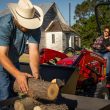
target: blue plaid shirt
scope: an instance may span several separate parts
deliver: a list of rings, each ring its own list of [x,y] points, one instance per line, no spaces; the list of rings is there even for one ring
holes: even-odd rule
[[[25,49],[26,45],[27,40],[30,43],[34,43],[39,44],[40,40],[41,34],[40,28],[32,30],[31,29],[29,33],[24,33],[17,28],[13,22],[13,18],[11,14],[6,14],[8,15],[1,16],[0,19],[0,46],[9,46],[9,56],[13,63],[14,61],[14,63],[18,62],[19,58],[23,53]]]

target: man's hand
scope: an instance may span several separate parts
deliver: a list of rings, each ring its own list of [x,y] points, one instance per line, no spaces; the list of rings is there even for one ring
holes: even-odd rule
[[[28,89],[27,78],[29,77],[33,77],[33,76],[27,73],[22,73],[22,72],[18,75],[17,75],[16,79],[20,90],[22,91],[20,92],[27,93]]]
[[[33,72],[33,77],[36,79],[40,78],[39,77],[39,73],[35,72],[34,74]]]

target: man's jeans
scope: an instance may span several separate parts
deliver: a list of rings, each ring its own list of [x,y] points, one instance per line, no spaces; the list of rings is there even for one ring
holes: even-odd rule
[[[9,93],[10,89],[10,78],[8,73],[4,71],[2,67],[0,65],[0,101],[3,100],[7,99],[8,97],[9,99],[10,93],[10,91]]]
[[[0,101],[3,100],[7,99],[14,96],[15,94],[13,91],[13,84],[15,79],[13,78],[15,77],[12,77],[0,64]],[[18,67],[18,66],[19,65],[15,66]]]
[[[110,52],[105,52],[107,53],[99,53],[103,58],[107,59],[107,63],[106,74],[108,76],[110,76]]]

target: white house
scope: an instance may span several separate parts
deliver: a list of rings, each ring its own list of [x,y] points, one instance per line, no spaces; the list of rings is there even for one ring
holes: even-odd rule
[[[73,47],[73,49],[75,45],[79,46],[80,48],[81,44],[80,36],[76,33],[74,31],[71,27],[69,27],[60,11],[56,5],[56,3],[44,3],[46,4],[41,4],[39,5],[42,9],[44,13],[44,20],[43,24],[41,28],[41,34],[40,49],[43,48],[48,48],[52,49],[63,52],[67,47]],[[2,16],[2,15],[10,13],[10,12],[7,8],[6,10],[0,11],[0,16]]]
[[[56,5],[55,3],[51,3],[49,4],[45,4],[39,5],[44,11],[44,20],[41,30],[42,28],[42,35],[40,48],[46,48],[44,47],[60,51],[62,52],[63,51],[67,48],[69,47],[73,47],[74,49],[75,45],[76,45],[80,47],[81,45],[81,43],[80,36],[76,33],[75,32],[71,27],[69,27],[60,11]]]

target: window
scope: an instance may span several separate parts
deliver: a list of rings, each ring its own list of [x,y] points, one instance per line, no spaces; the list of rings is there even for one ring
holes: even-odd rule
[[[74,39],[75,45],[79,46],[79,37],[74,37]]]
[[[55,34],[52,34],[52,43],[55,43]]]

